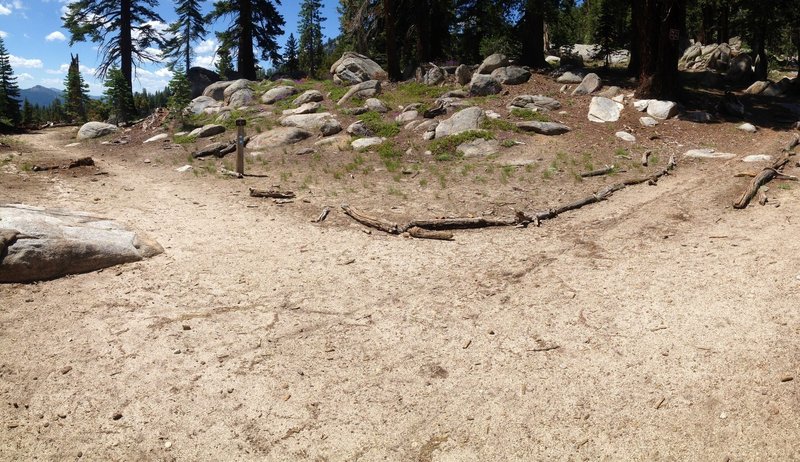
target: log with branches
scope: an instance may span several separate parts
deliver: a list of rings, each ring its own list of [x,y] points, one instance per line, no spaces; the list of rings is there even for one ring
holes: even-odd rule
[[[784,149],[784,154],[770,166],[765,168],[755,175],[747,187],[733,204],[734,209],[745,209],[751,201],[756,195],[761,187],[774,179],[782,179],[793,180],[797,178],[782,173],[782,169],[790,162],[790,157],[794,155],[793,150],[800,143],[800,139],[794,138]]]
[[[291,191],[282,191],[274,189],[270,190],[261,190],[253,188],[249,188],[249,195],[252,197],[264,198],[283,199],[291,199],[295,197],[295,193]]]

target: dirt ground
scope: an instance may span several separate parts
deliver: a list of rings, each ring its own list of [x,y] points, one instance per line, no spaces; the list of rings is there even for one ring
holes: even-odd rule
[[[655,186],[640,185],[620,191],[610,199],[533,227],[458,231],[453,242],[419,240],[367,231],[337,210],[345,202],[394,219],[491,213],[503,217],[515,208],[540,209],[584,196],[619,178],[574,179],[589,154],[596,166],[615,161],[615,149],[626,148],[632,159],[619,177],[640,175],[665,164],[669,155],[704,146],[739,154],[778,153],[793,133],[766,128],[750,136],[728,123],[706,126],[671,120],[659,126],[656,140],[641,132],[635,149],[614,138],[613,132],[639,118],[629,108],[620,124],[594,125],[584,122],[588,100],[583,98],[562,115],[575,130],[559,138],[534,137],[488,162],[420,163],[422,174],[393,174],[365,168],[331,176],[354,152],[325,153],[304,162],[291,152],[247,164],[249,170],[266,176],[232,180],[212,173],[223,161],[193,161],[195,174],[174,171],[187,162],[185,149],[140,144],[145,135],[130,132],[131,143],[120,147],[88,142],[68,148],[73,132],[68,128],[18,136],[0,156],[0,201],[96,212],[138,227],[162,243],[166,252],[150,260],[42,283],[0,285],[0,460],[390,460],[394,461],[619,460],[800,460],[800,239],[800,188],[794,183],[771,183],[768,204],[734,211],[730,205],[749,180],[732,174],[763,168],[733,160],[691,161],[678,157],[678,168]],[[278,185],[298,191],[298,200],[283,205],[248,197],[246,188]],[[97,167],[34,173],[30,165],[63,161],[93,155]],[[522,158],[544,165],[564,161],[552,179],[538,169],[502,169],[503,162]],[[634,168],[643,149],[660,149],[656,167]],[[324,223],[311,223],[325,204],[335,209]],[[576,162],[556,158],[560,149],[570,153]],[[786,173],[797,174],[794,160]]]

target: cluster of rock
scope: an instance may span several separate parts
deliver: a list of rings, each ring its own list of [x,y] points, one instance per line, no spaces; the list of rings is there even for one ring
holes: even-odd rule
[[[775,97],[784,97],[792,95],[800,95],[800,76],[793,79],[786,77],[777,82],[773,82],[769,80],[755,82],[746,89],[744,93],[752,95],[761,95]]]
[[[734,36],[727,43],[703,45],[699,42],[692,43],[684,52],[679,61],[679,69],[698,71],[710,70],[725,73],[725,78],[728,82],[737,84],[748,83],[753,80],[754,72],[753,68],[754,62],[751,56],[741,50],[742,43],[740,38]]]

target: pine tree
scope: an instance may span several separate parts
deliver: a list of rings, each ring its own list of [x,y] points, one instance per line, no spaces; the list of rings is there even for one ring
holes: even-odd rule
[[[10,59],[4,43],[2,37],[0,37],[0,119],[4,119],[14,125],[20,123],[20,115],[19,100],[20,92],[17,85],[17,81],[10,63]]]
[[[22,126],[27,127],[34,125],[34,116],[33,107],[26,97],[23,103],[22,117],[21,122]]]
[[[324,57],[322,43],[322,23],[326,18],[322,17],[321,12],[321,2],[318,0],[303,0],[300,7],[299,21],[298,28],[300,36],[299,45],[299,59],[302,70],[311,76],[316,77],[320,66]]]
[[[298,51],[296,39],[293,34],[290,34],[284,48],[284,70],[289,76],[293,77],[297,76],[299,69]]]
[[[227,43],[236,43],[237,70],[241,77],[252,80],[256,80],[256,59],[254,49],[254,43],[261,49],[260,57],[264,60],[280,61],[281,58],[275,38],[283,33],[284,20],[275,7],[275,3],[281,4],[279,0],[246,0],[219,0],[214,3],[214,9],[207,18],[214,20],[227,16],[233,16],[235,22],[226,33]]]
[[[136,114],[133,95],[126,79],[121,70],[117,68],[112,68],[108,71],[104,86],[106,87],[105,96],[109,105],[110,111],[110,118],[117,122],[124,122],[132,120]]]
[[[191,60],[193,56],[192,44],[203,39],[207,33],[205,26],[205,19],[200,10],[201,1],[197,0],[177,0],[175,10],[179,18],[166,30],[173,36],[165,42],[163,52],[169,63],[173,69],[179,61],[183,60],[183,69],[187,71],[191,66]]]
[[[606,68],[610,65],[611,54],[615,51],[615,46],[619,39],[615,26],[615,20],[618,14],[614,0],[601,0],[599,7],[599,11],[594,36],[595,42],[599,48],[598,52],[598,56],[604,58]]]
[[[221,79],[226,80],[230,78],[233,70],[233,66],[230,45],[223,39],[220,46],[217,51],[217,55],[218,59],[216,65],[216,69]]]
[[[162,44],[161,36],[153,24],[163,20],[155,11],[159,0],[79,0],[68,4],[68,11],[62,19],[64,27],[71,33],[70,45],[80,42],[90,41],[100,44],[99,51],[101,58],[97,71],[97,77],[105,78],[111,69],[119,65],[118,69],[131,92],[126,99],[132,101],[132,81],[134,64],[151,61],[156,61],[158,57],[149,52],[152,46]],[[127,115],[132,116],[135,112],[131,112]]]
[[[187,78],[184,70],[176,67],[173,77],[169,83],[169,88],[172,94],[169,99],[169,107],[173,114],[177,115],[177,118],[182,121],[184,118],[184,109],[188,106],[191,101],[191,85]]]
[[[88,94],[88,84],[85,83],[80,73],[79,59],[77,55],[71,56],[71,61],[65,81],[64,99],[65,103],[65,110],[67,118],[74,122],[85,122],[87,119],[87,107],[89,99]]]

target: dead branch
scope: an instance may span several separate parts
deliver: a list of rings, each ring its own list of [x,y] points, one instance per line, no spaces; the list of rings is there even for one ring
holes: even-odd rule
[[[252,197],[266,198],[281,199],[291,199],[295,197],[295,193],[291,191],[267,190],[260,190],[253,188],[249,188],[249,195]]]
[[[734,202],[733,207],[737,209],[742,209],[747,207],[747,206],[756,194],[761,186],[766,184],[781,173],[779,171],[790,161],[789,156],[792,154],[786,153],[771,166],[765,168],[754,177],[746,188],[742,193],[736,202]]]
[[[649,158],[652,153],[652,151],[651,150],[647,150],[642,156],[641,165],[645,167],[648,166],[649,160]]]
[[[314,223],[319,223],[325,220],[330,212],[331,208],[327,206],[323,208],[323,209],[319,216],[315,219],[311,221]]]
[[[785,152],[792,152],[796,146],[800,145],[800,139],[799,137],[795,137],[794,139],[790,141],[784,149]]]
[[[244,175],[237,172],[226,169],[225,168],[221,168],[220,170],[220,174],[240,179],[244,177]]]
[[[760,205],[765,206],[768,201],[767,195],[766,194],[766,190],[769,189],[765,186],[761,186],[758,190],[757,195],[757,201]]]
[[[587,172],[580,173],[580,177],[584,178],[605,175],[611,173],[615,171],[615,165],[605,166],[604,168],[591,171]]]
[[[442,240],[453,240],[454,238],[453,233],[446,231],[434,231],[421,228],[415,226],[408,229],[409,235],[415,238],[425,239]]]
[[[374,218],[352,207],[347,204],[343,204],[341,207],[345,214],[346,214],[355,220],[365,225],[385,232],[391,234],[400,234],[400,230],[397,224],[380,218]]]
[[[451,218],[420,220],[415,220],[410,222],[401,229],[406,230],[415,227],[432,230],[471,229],[498,226],[512,226],[518,223],[515,218],[499,218],[477,217],[470,217],[466,218]]]
[[[68,166],[67,168],[70,169],[85,166],[92,166],[96,165],[92,157],[84,157],[71,162]]]
[[[787,175],[781,173],[777,173],[773,179],[775,180],[796,181],[800,181],[800,178],[795,176]],[[734,175],[734,177],[746,177],[753,178],[757,176],[757,173],[747,172],[741,172]]]

